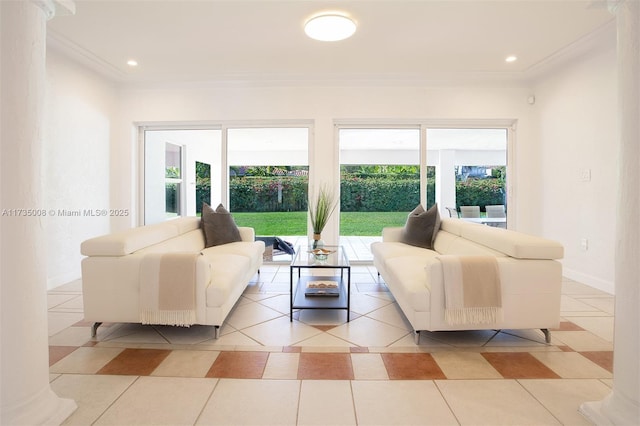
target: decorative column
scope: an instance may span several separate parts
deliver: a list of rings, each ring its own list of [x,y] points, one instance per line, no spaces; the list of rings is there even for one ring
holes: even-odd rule
[[[640,61],[640,2],[636,0],[619,0],[610,3],[612,12],[617,16],[617,37],[620,146],[618,191],[616,225],[615,270],[615,315],[613,388],[611,394],[602,401],[583,403],[579,411],[596,425],[636,425],[640,420],[640,333],[637,328],[640,323],[640,239],[640,124]]]
[[[47,310],[45,240],[41,196],[41,172],[43,117],[46,76],[45,70],[46,22],[55,12],[53,0],[0,1],[1,75],[0,83],[1,193],[1,222],[0,337],[0,425],[17,425],[61,424],[77,407],[74,401],[60,398],[50,389],[49,380]]]

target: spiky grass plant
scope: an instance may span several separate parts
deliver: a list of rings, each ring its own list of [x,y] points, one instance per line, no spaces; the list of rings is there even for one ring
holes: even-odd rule
[[[309,201],[309,212],[314,234],[314,236],[321,234],[331,215],[337,206],[337,202],[335,192],[326,186],[322,186],[319,190],[315,203]]]

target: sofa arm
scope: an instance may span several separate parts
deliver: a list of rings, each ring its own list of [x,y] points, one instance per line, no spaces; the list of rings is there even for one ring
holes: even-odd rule
[[[402,242],[402,235],[403,227],[385,227],[382,231],[382,242]]]
[[[254,228],[250,227],[238,227],[238,228],[240,232],[241,240],[247,242],[251,242],[255,241],[255,232]]]

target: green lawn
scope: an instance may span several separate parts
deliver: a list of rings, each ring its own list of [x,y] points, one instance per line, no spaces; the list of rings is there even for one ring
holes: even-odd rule
[[[307,212],[275,212],[253,213],[238,213],[234,212],[233,216],[238,226],[246,226],[255,228],[256,235],[267,236],[292,235],[307,235]],[[405,224],[408,212],[341,212],[340,235],[351,236],[379,236],[383,227],[394,226],[401,226]]]

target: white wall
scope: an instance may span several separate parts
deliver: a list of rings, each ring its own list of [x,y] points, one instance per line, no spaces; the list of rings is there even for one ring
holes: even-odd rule
[[[535,90],[536,102],[535,108],[539,115],[540,148],[543,172],[541,183],[544,190],[541,201],[544,207],[541,220],[544,234],[560,241],[565,246],[564,273],[568,277],[612,293],[614,288],[614,257],[615,219],[619,138],[617,115],[617,96],[615,39],[610,47],[585,57],[542,81]],[[580,176],[588,170],[591,180],[585,180]],[[580,247],[582,238],[587,240],[587,249]]]
[[[97,216],[102,209],[110,209],[109,196],[110,160],[109,147],[112,128],[112,113],[116,100],[114,88],[101,78],[61,56],[50,49],[47,53],[47,84],[45,120],[45,134],[43,140],[43,206],[49,213],[46,221],[47,243],[47,263],[48,288],[52,288],[80,277],[80,243],[87,238],[109,232],[109,216]]]

